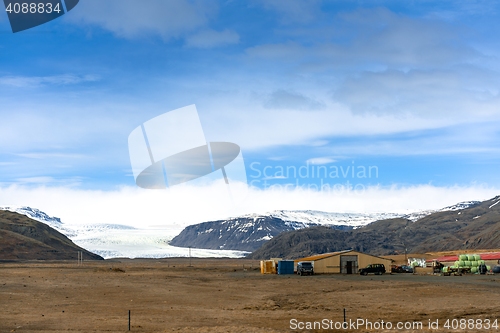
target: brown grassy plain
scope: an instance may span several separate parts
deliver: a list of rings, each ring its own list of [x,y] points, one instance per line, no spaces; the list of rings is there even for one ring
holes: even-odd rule
[[[326,319],[341,323],[345,307],[347,320],[365,319],[375,322],[421,321],[424,329],[392,331],[403,332],[417,332],[428,331],[428,322],[439,320],[440,328],[434,332],[494,332],[500,329],[479,329],[447,330],[442,326],[449,319],[500,320],[500,276],[420,276],[408,274],[398,274],[379,276],[337,275],[320,275],[305,277],[294,275],[260,275],[258,261],[239,259],[192,259],[192,268],[188,259],[130,259],[86,262],[81,267],[74,262],[0,262],[0,332],[128,332],[128,311],[131,310],[131,332],[328,332],[329,330],[291,329],[290,319],[302,322],[312,322]],[[357,329],[347,329],[346,332],[391,332],[384,329],[368,329],[362,326]]]

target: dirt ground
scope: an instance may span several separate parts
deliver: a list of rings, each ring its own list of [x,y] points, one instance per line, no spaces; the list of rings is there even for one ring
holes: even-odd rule
[[[340,275],[320,275],[300,277],[296,275],[261,275],[258,261],[238,259],[192,259],[190,268],[190,260],[186,259],[119,260],[95,262],[84,262],[81,267],[74,262],[0,262],[0,332],[128,332],[128,314],[131,310],[131,332],[318,332],[339,331],[345,308],[348,327],[344,332],[419,332],[424,331],[447,332],[489,332],[500,331],[500,327],[486,327],[488,319],[492,325],[500,316],[500,276],[489,275],[459,276],[421,276],[409,274],[398,274],[378,276]],[[396,330],[397,322],[406,323],[408,329]],[[443,327],[447,320],[458,329],[454,330]],[[414,322],[421,322],[423,327],[411,326]],[[429,321],[433,323],[435,329],[429,330]],[[388,330],[388,322],[394,326]]]

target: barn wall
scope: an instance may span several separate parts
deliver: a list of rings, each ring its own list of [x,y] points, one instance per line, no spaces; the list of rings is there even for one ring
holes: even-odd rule
[[[326,273],[340,273],[340,255],[330,257],[314,261],[314,269],[315,273],[321,274]]]
[[[358,255],[358,270],[365,267],[370,264],[374,264],[379,263],[384,264],[386,268],[386,272],[390,273],[392,263],[390,259],[385,259],[373,256],[355,251],[349,251],[333,256],[321,259],[315,260],[314,263],[314,272],[320,274],[339,273],[341,272],[340,261],[340,257],[344,255],[350,255],[348,256]]]

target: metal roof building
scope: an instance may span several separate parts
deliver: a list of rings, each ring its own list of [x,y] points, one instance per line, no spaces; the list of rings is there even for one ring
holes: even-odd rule
[[[363,268],[370,264],[384,264],[387,273],[391,273],[391,268],[392,260],[352,250],[343,251],[321,254],[294,260],[296,264],[301,261],[309,261],[313,262],[314,268],[314,272],[320,274],[338,273],[345,274],[357,274],[359,268]]]

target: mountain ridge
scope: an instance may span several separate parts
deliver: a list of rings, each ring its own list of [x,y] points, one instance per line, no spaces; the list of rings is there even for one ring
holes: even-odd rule
[[[76,260],[78,257],[78,252],[82,252],[85,260],[103,260],[103,258],[78,246],[71,241],[68,237],[46,224],[32,219],[24,215],[6,210],[0,210],[0,258],[3,260]]]
[[[331,252],[348,249],[353,249],[375,255],[386,255],[408,253],[421,253],[454,250],[498,248],[500,239],[500,195],[482,202],[470,202],[466,205],[457,205],[451,206],[426,216],[414,222],[403,218],[376,221],[360,228],[341,232],[319,227],[287,232],[276,237],[248,256],[253,259],[260,259],[272,257],[295,258],[326,252]]]
[[[254,251],[268,241],[285,232],[324,225],[334,229],[347,231],[365,226],[375,221],[401,218],[416,221],[435,212],[430,210],[411,213],[349,213],[327,212],[308,210],[289,211],[285,210],[277,210],[263,214],[248,214],[223,220],[210,221],[188,226],[178,235],[171,240],[169,244],[174,246],[213,249],[225,249],[247,251]],[[477,201],[467,201],[443,208],[438,211],[453,211],[458,209],[476,205]]]

